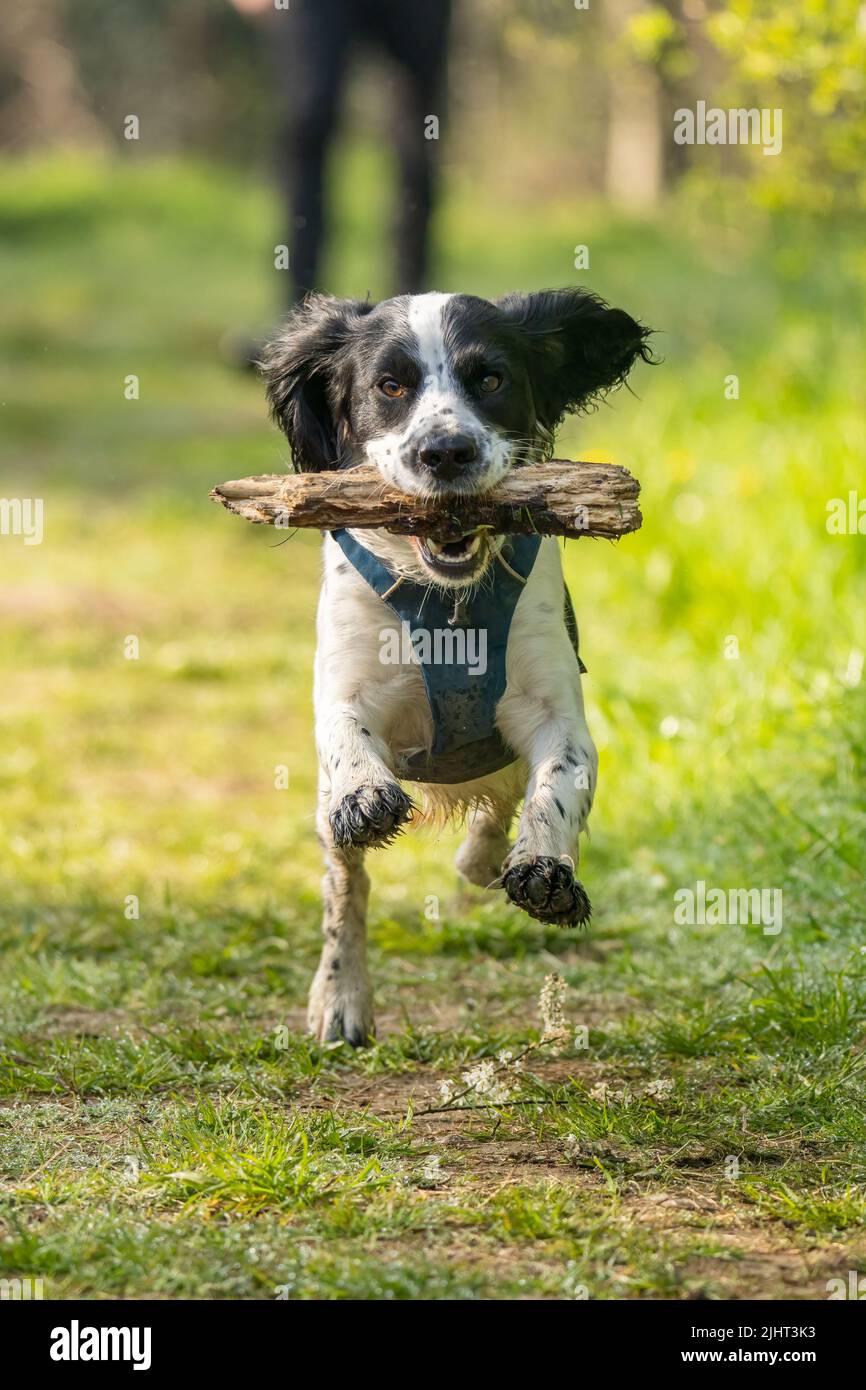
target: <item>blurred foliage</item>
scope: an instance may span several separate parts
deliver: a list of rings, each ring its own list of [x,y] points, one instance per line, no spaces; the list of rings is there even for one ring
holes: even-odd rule
[[[733,0],[708,16],[707,31],[730,65],[728,92],[741,103],[784,109],[784,156],[777,160],[754,160],[763,167],[753,171],[774,202],[821,212],[843,205],[866,206],[866,7],[861,0]]]
[[[47,1296],[267,1297],[293,1279],[302,1297],[562,1296],[564,1278],[580,1279],[598,1297],[824,1297],[826,1271],[857,1267],[832,1231],[862,1232],[866,1053],[865,537],[827,534],[827,501],[862,486],[865,247],[856,221],[824,222],[720,198],[710,220],[680,188],[657,218],[634,221],[562,188],[544,207],[486,200],[454,174],[439,212],[437,281],[486,294],[576,281],[572,252],[577,221],[594,249],[587,284],[655,326],[662,364],[561,433],[562,453],[624,462],[643,480],[644,528],[615,547],[581,540],[563,549],[589,671],[584,688],[603,773],[580,870],[596,909],[587,935],[544,930],[494,894],[458,893],[452,835],[407,834],[372,862],[370,939],[382,1042],[361,1057],[301,1038],[303,1000],[320,941],[311,690],[321,543],[314,533],[282,537],[229,516],[207,500],[214,481],[284,467],[286,443],[267,420],[260,381],[223,363],[216,344],[225,326],[270,310],[279,292],[267,235],[277,213],[267,187],[250,172],[189,161],[94,160],[67,154],[0,165],[4,495],[45,497],[45,544],[0,543],[0,950],[1,1271],[45,1273]],[[381,1129],[372,1117],[378,1103],[401,1117],[409,1092],[525,1042],[537,1024],[536,997],[553,963],[569,981],[571,1020],[590,1027],[590,1049],[560,1063],[531,1106],[478,1130]],[[387,152],[371,143],[340,149],[334,170],[335,236],[326,280],[338,294],[387,288],[380,242]],[[785,929],[678,927],[671,916],[675,889],[695,882],[782,887]],[[293,1135],[273,1127],[294,1101],[305,1109],[312,1179],[289,1201]],[[707,1257],[713,1226],[748,1234],[749,1259]],[[450,1176],[442,1193],[418,1185],[431,1150]],[[357,1190],[327,1198],[327,1172],[360,1180]],[[721,1175],[730,1154],[743,1154],[743,1183]],[[542,1185],[553,1166],[570,1191],[551,1198]],[[666,1231],[679,1246],[659,1259],[659,1198]],[[676,1087],[663,1103],[642,1093],[660,1078]],[[124,399],[126,373],[140,375],[140,399]],[[140,637],[139,660],[124,659],[126,634]],[[369,1183],[371,1157],[394,1184]],[[274,1048],[276,1026],[291,1029],[287,1051]],[[275,765],[290,767],[289,788],[276,788]],[[140,1181],[129,1182],[127,1155],[141,1159]],[[579,1135],[581,1171],[565,1142]]]
[[[761,202],[824,212],[866,204],[866,6],[859,0],[611,0],[582,10],[562,0],[456,0],[450,111],[443,128],[443,156],[474,182],[534,198],[547,196],[565,183],[584,192],[603,190],[611,116],[642,74],[655,81],[645,126],[657,125],[665,149],[664,176],[670,185],[686,175],[708,184],[725,175],[746,182]],[[271,31],[274,15],[251,21],[225,0],[32,0],[0,19],[0,143],[13,150],[72,139],[122,149],[127,157],[185,151],[266,167],[272,163],[279,137],[279,83]],[[673,142],[674,111],[699,100],[710,106],[783,108],[784,144],[780,158],[764,158],[759,148],[677,147]],[[396,81],[381,59],[368,52],[353,78],[345,102],[347,124],[388,148]],[[142,119],[142,140],[135,149],[122,139],[123,120],[131,111]]]
[[[669,71],[683,73],[692,65],[683,59],[682,30],[671,11],[659,4],[647,6],[631,18],[627,26],[627,35],[630,47],[635,57],[643,62],[664,66]]]
[[[184,148],[247,161],[251,148],[265,158],[273,101],[265,38],[259,27],[241,16],[227,0],[71,0],[28,0],[27,4],[0,17],[0,135],[6,146],[15,149],[41,143],[64,143],[82,129],[88,143],[130,150],[123,138],[123,121],[130,112],[142,121],[142,144],[151,153]]]

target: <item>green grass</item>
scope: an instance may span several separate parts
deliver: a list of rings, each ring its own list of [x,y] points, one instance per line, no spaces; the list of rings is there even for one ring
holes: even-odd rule
[[[372,862],[371,951],[380,1040],[364,1054],[304,1037],[303,1004],[319,941],[310,694],[319,542],[244,526],[207,502],[215,481],[283,467],[287,449],[266,421],[259,384],[223,367],[216,345],[224,329],[264,325],[281,287],[269,259],[275,206],[266,190],[226,171],[176,164],[124,167],[69,161],[5,165],[1,229],[3,495],[45,498],[45,543],[0,536],[2,869],[0,885],[0,1275],[44,1277],[47,1296],[406,1298],[826,1296],[825,1283],[866,1260],[866,922],[866,688],[861,680],[866,540],[827,535],[826,502],[862,485],[864,359],[859,309],[866,269],[859,229],[770,221],[743,208],[672,206],[656,222],[630,223],[583,204],[491,209],[455,181],[439,217],[440,284],[486,293],[574,281],[572,245],[590,245],[589,285],[657,327],[663,364],[561,436],[561,451],[624,462],[642,478],[645,528],[616,547],[569,543],[564,557],[580,623],[590,723],[601,751],[601,785],[581,872],[597,911],[585,937],[540,928],[500,900],[462,890],[452,865],[456,836],[407,835]],[[507,1104],[442,1107],[438,1083],[538,1039],[537,994],[551,970],[566,978],[569,1023],[589,1028],[589,1047],[530,1051]],[[376,155],[346,150],[330,282],[339,293],[384,293],[380,207],[350,192],[384,183]],[[784,926],[678,926],[673,894],[701,880],[725,888],[780,887]],[[141,380],[140,400],[123,399],[128,373]],[[274,788],[277,765],[289,766],[289,790]],[[730,373],[740,378],[738,401],[723,394]]]

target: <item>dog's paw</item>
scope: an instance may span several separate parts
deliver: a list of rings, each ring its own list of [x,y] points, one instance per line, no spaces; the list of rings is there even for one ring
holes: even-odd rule
[[[502,886],[512,902],[539,921],[565,927],[584,926],[590,920],[591,904],[583,886],[575,877],[570,863],[548,856],[539,857],[514,863],[507,867],[502,876]]]
[[[372,992],[367,981],[336,981],[333,972],[324,975],[320,969],[313,983],[310,993],[307,1018],[309,1032],[321,1043],[345,1041],[355,1048],[365,1047],[373,1039],[374,1027]]]
[[[413,814],[414,804],[406,793],[395,783],[384,783],[376,786],[367,785],[345,795],[329,813],[329,822],[335,846],[345,848],[352,846],[365,847],[378,847],[390,843]]]

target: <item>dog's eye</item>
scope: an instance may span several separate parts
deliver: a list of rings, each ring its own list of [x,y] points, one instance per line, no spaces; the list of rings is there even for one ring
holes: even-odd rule
[[[386,397],[393,399],[401,398],[405,393],[406,388],[395,379],[391,377],[387,377],[379,383],[379,388]]]
[[[480,388],[483,393],[488,394],[492,393],[498,390],[502,384],[503,379],[500,374],[493,372],[485,375],[480,382]]]

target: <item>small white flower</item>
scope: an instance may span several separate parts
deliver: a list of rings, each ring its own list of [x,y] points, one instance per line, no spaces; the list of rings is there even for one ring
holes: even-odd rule
[[[591,1099],[603,1104],[612,1101],[618,1102],[628,1106],[632,1100],[632,1095],[627,1085],[620,1087],[614,1087],[604,1080],[594,1086],[589,1093]]]
[[[667,1097],[673,1092],[675,1084],[672,1079],[665,1079],[663,1078],[654,1080],[647,1085],[645,1089],[645,1096],[650,1098],[663,1099]]]
[[[567,985],[564,979],[553,972],[545,978],[538,1000],[538,1007],[543,1027],[541,1043],[563,1044],[568,1036],[568,1027],[565,1014],[565,1000],[567,992]],[[550,1050],[555,1054],[559,1047],[553,1046]]]
[[[495,1105],[507,1101],[511,1095],[511,1087],[497,1076],[493,1059],[485,1059],[462,1075],[463,1086],[474,1093],[474,1095]]]

